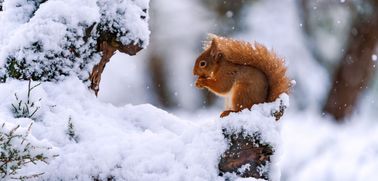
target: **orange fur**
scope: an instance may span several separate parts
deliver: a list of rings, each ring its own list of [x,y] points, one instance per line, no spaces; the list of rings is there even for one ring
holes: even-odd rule
[[[265,74],[268,80],[269,88],[268,98],[267,101],[271,102],[278,98],[280,94],[285,93],[289,93],[290,86],[290,82],[286,75],[286,67],[284,63],[283,59],[279,58],[274,52],[269,51],[266,47],[261,44],[257,43],[252,44],[247,42],[236,40],[230,38],[220,37],[212,34],[208,36],[212,42],[216,41],[218,46],[218,50],[224,54],[226,60],[235,64],[252,66],[261,71]],[[208,43],[205,47],[205,51],[211,47],[211,44]]]
[[[290,86],[289,79],[285,76],[286,68],[282,59],[278,58],[274,53],[269,51],[263,45],[255,43],[254,45],[246,42],[210,35],[211,40],[205,43],[204,51],[197,59],[193,71],[193,75],[199,75],[195,85],[200,88],[206,88],[218,95],[226,98],[225,110],[221,115],[221,117],[227,116],[231,112],[238,112],[245,108],[250,108],[255,104],[274,101],[281,93],[288,93]]]

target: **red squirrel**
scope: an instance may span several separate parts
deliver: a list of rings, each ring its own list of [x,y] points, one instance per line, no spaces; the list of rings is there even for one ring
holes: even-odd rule
[[[283,60],[270,51],[263,45],[256,43],[253,44],[246,42],[209,34],[209,41],[204,45],[204,50],[196,60],[193,70],[193,74],[199,77],[195,83],[196,87],[201,88],[206,88],[217,95],[225,98],[225,111],[221,113],[221,117],[227,116],[231,112],[238,112],[246,108],[250,109],[255,104],[274,101],[280,94],[289,92],[290,86],[290,82],[286,75],[286,68]]]

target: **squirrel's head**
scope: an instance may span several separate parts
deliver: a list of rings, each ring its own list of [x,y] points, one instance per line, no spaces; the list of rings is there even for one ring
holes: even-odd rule
[[[220,61],[221,61],[224,56],[222,52],[220,51],[218,47],[219,47],[218,42],[216,38],[213,38],[210,45],[204,50],[196,60],[193,70],[193,74],[200,77],[205,78],[211,78],[212,74],[216,71]]]

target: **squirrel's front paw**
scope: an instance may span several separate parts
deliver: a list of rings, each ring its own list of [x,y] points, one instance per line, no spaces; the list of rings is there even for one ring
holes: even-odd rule
[[[200,77],[196,80],[195,85],[197,88],[204,88],[206,83],[206,78]]]
[[[228,110],[225,111],[223,111],[220,116],[222,118],[227,116],[232,112],[234,111]]]

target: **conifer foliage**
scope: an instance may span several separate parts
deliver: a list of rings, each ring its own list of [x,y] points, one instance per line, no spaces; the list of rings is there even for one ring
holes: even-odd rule
[[[32,164],[38,164],[42,162],[48,163],[46,162],[53,157],[49,151],[52,148],[35,141],[35,138],[31,137],[29,134],[31,130],[32,124],[26,129],[20,127],[20,125],[15,126],[10,123],[3,123],[0,128],[0,180],[14,179],[25,180],[37,177],[44,173],[29,173],[21,174],[17,172],[25,166]]]
[[[31,100],[31,93],[34,88],[38,87],[41,83],[39,83],[35,85],[32,86],[31,83],[33,81],[29,80],[26,100],[20,99],[16,92],[14,95],[15,95],[16,102],[13,104],[12,105],[14,116],[17,118],[26,118],[35,119],[34,116],[35,114],[40,108],[35,102]],[[41,97],[40,99],[37,101],[41,101]]]
[[[147,12],[148,2],[127,0],[120,1],[112,0],[75,1],[71,0],[66,1],[60,0],[55,1],[41,0],[6,0],[1,3],[0,26],[0,81],[5,82],[9,77],[23,80],[58,81],[67,76],[75,75],[88,84],[97,84],[90,86],[97,92],[101,74],[105,65],[116,50],[132,55],[147,46],[149,32],[147,24],[148,16]],[[100,63],[98,68],[93,67]],[[105,49],[110,50],[104,54]],[[131,26],[129,22],[133,22]]]

